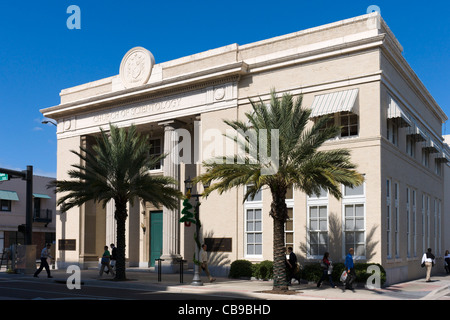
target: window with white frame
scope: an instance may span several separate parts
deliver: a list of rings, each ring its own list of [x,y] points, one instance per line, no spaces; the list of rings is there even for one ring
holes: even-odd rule
[[[411,236],[412,238],[411,227],[411,198],[410,200],[411,195],[409,186],[406,189],[406,228],[407,248],[407,257],[410,258],[411,256],[412,247],[412,243]]]
[[[427,226],[426,230],[427,234],[427,248],[431,247],[430,246],[430,209],[431,211],[430,204],[430,198],[427,194],[426,199],[426,220]]]
[[[394,184],[394,230],[395,250],[395,256],[398,257],[400,256],[399,241],[399,185],[396,181]]]
[[[426,207],[425,209],[426,203],[426,198],[425,194],[422,194],[422,205],[421,216],[422,226],[421,230],[422,236],[422,247],[423,251],[426,250],[425,243],[425,226],[426,228],[425,221],[425,217]]]
[[[293,208],[291,207],[292,208],[287,208],[287,213],[288,217],[285,223],[285,246],[286,248],[290,247],[294,247],[294,221]]]
[[[417,226],[416,207],[416,195],[417,193],[415,189],[412,189],[411,201],[412,203],[412,237],[414,257],[418,256],[417,255]]]
[[[328,251],[328,203],[328,195],[327,191],[322,189],[319,195],[313,195],[309,196],[307,201],[308,211],[308,256],[312,258],[317,258],[322,257],[325,252]]]
[[[391,225],[392,221],[391,216],[391,180],[387,178],[386,183],[386,210],[387,208],[386,215],[386,238],[387,252],[387,256],[388,258],[392,258],[391,237]]]
[[[350,248],[354,248],[355,257],[364,258],[366,254],[365,223],[365,185],[364,183],[356,188],[344,187],[343,197],[342,200],[343,204],[344,226],[344,252],[348,252]]]
[[[341,137],[359,136],[358,135],[358,115],[353,113],[347,112],[341,112],[339,115],[341,131]]]
[[[246,256],[251,257],[262,257],[262,245],[263,247],[262,238],[262,192],[263,191],[259,190],[254,197],[249,197],[245,202],[245,240]],[[247,191],[247,185],[244,190],[244,195]]]
[[[262,256],[262,209],[252,208],[246,208],[246,226],[245,230],[246,234],[246,256]]]

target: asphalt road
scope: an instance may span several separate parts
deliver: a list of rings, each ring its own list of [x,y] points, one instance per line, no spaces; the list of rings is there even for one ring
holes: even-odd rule
[[[33,281],[17,279],[0,279],[0,300],[217,300],[226,299],[221,297],[197,294],[179,293],[122,288],[110,288],[102,286],[86,285],[81,285],[81,289],[68,289],[65,283],[61,283],[50,281],[43,282],[39,281]]]

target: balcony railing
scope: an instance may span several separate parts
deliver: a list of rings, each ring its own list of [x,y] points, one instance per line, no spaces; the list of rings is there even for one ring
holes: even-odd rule
[[[50,209],[39,209],[41,210],[35,209],[34,212],[33,221],[37,222],[41,222],[48,223],[52,221],[52,210]]]

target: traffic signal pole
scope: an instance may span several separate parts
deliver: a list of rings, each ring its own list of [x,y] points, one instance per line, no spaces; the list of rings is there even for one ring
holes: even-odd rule
[[[33,177],[33,166],[27,166],[27,169],[23,171],[16,171],[4,168],[0,168],[0,173],[8,174],[12,178],[21,178],[26,181],[26,212],[25,245],[32,245],[32,225],[33,221],[32,204]]]

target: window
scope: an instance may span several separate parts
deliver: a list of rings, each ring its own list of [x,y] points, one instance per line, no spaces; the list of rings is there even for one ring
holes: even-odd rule
[[[328,218],[327,220],[328,212],[328,194],[325,189],[321,189],[319,195],[314,194],[308,197],[307,201],[308,207],[308,226],[307,224],[308,232],[308,256],[314,258],[321,258],[325,252],[328,251]]]
[[[398,257],[400,256],[399,245],[399,187],[398,183],[394,183],[394,229],[395,249],[395,256]]]
[[[412,229],[413,243],[414,257],[418,256],[417,255],[417,243],[416,239],[417,229],[416,208],[416,190],[413,189],[412,192],[411,200],[412,202]]]
[[[422,149],[422,165],[423,165],[428,168],[429,168],[429,162],[430,154],[428,150],[426,149]]]
[[[321,206],[315,205],[309,207],[309,251],[310,256],[322,256],[327,251],[328,239],[327,214],[327,206],[325,205]]]
[[[398,128],[397,124],[393,121],[392,120],[388,120],[387,127],[387,139],[393,144],[397,146],[398,144]]]
[[[288,216],[287,220],[285,224],[285,243],[286,249],[289,247],[294,247],[294,223],[293,208],[287,208],[287,212]]]
[[[339,113],[336,113],[328,115],[329,119],[323,128],[328,128],[333,126],[337,126],[341,128],[340,137],[347,137],[358,136],[359,132],[358,115],[350,112],[343,112]]]
[[[365,185],[364,183],[356,188],[344,187],[343,197],[344,241],[344,252],[348,252],[349,248],[354,248],[355,257],[366,257],[365,247],[366,243],[365,238]]]
[[[246,252],[247,256],[261,256],[262,254],[262,209],[246,209]]]
[[[411,135],[407,135],[406,138],[406,153],[413,158],[415,158],[415,154],[416,144],[415,140]]]
[[[357,136],[358,134],[358,117],[356,114],[348,112],[341,112],[339,116],[340,120],[341,132],[341,137]]]
[[[262,200],[262,193],[260,189],[254,196],[254,197],[249,196],[246,201],[247,202],[261,202]],[[247,185],[245,188],[245,192],[244,195],[247,191]]]
[[[0,211],[11,211],[11,200],[0,200]]]
[[[411,256],[411,243],[412,245],[411,238],[411,216],[410,189],[408,186],[406,189],[406,227],[407,247],[407,257],[410,258]]]
[[[345,222],[345,252],[348,252],[349,248],[354,248],[355,256],[365,256],[365,223],[364,204],[348,204],[344,206]]]
[[[3,252],[4,248],[4,231],[0,231],[0,252]]]
[[[386,233],[387,257],[390,258],[392,257],[391,240],[391,182],[388,178],[387,180],[386,187],[386,193],[387,197],[386,201],[387,205],[386,218]]]
[[[441,176],[442,169],[441,162],[440,162],[436,160],[435,161],[435,173],[439,176]]]
[[[149,152],[151,156],[159,156],[163,153],[162,146],[162,140],[161,138],[157,138],[155,139],[150,139],[150,145],[151,143],[150,151],[151,152]],[[151,170],[161,170],[162,166],[162,161],[161,159],[160,163],[155,165]]]
[[[424,194],[422,194],[422,212],[421,210],[422,218],[422,245],[423,251],[426,250],[425,245],[425,217],[426,207],[425,209],[426,198]]]

